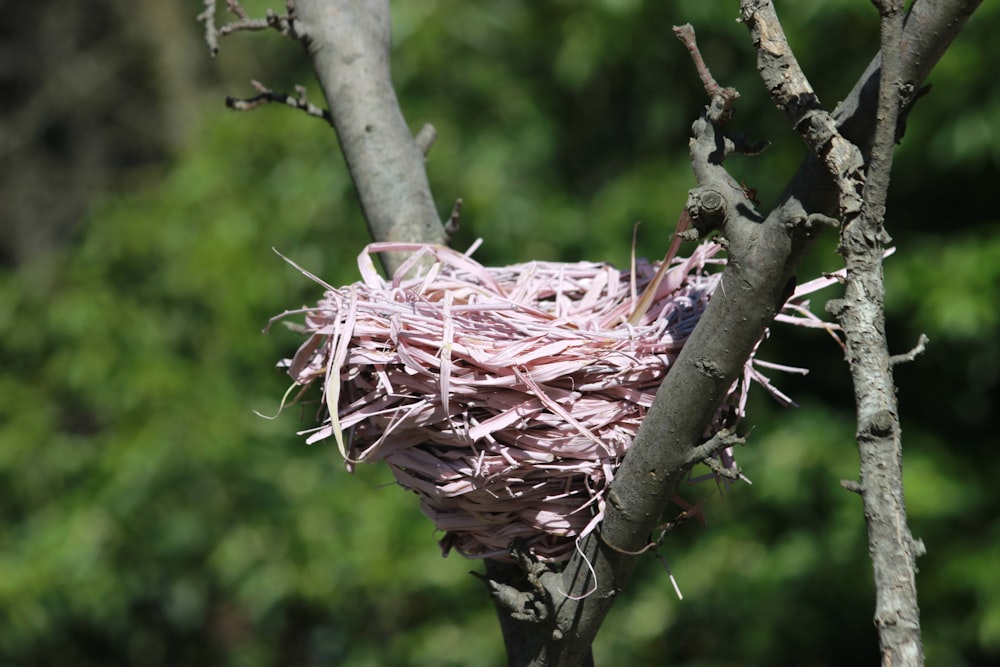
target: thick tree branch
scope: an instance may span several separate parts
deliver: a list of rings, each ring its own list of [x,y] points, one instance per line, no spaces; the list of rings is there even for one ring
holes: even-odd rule
[[[388,0],[297,0],[295,7],[295,29],[305,42],[328,103],[346,161],[359,196],[372,239],[379,241],[446,243],[444,230],[435,208],[424,166],[424,154],[408,127],[400,109],[390,77],[391,20]],[[391,273],[406,259],[400,252],[382,255],[386,270]]]
[[[564,570],[559,590],[550,590],[558,634],[538,627],[538,644],[545,646],[541,659],[510,664],[580,665],[605,616],[635,568],[635,557],[621,552],[641,550],[689,466],[688,451],[698,443],[719,402],[782,301],[798,261],[811,244],[812,234],[796,233],[803,221],[841,217],[841,194],[820,157],[808,157],[776,207],[763,221],[743,194],[733,192],[733,182],[721,165],[726,139],[714,134],[711,108],[695,126],[692,155],[700,189],[718,193],[726,210],[722,230],[730,242],[731,256],[723,275],[722,283],[665,381],[610,489],[605,519],[598,534],[588,536]],[[912,87],[919,86],[981,0],[954,0],[950,2],[917,2],[907,17],[904,29],[902,56],[904,79]],[[875,122],[873,84],[877,90],[878,69],[870,67],[835,116],[838,132],[867,155]],[[716,157],[706,161],[698,152],[714,144]]]
[[[884,665],[913,667],[924,664],[917,597],[915,542],[907,525],[903,486],[901,432],[884,319],[883,248],[890,240],[884,229],[884,217],[898,117],[902,106],[902,92],[909,84],[903,79],[900,52],[903,23],[903,0],[873,0],[881,15],[881,71],[876,119],[861,211],[845,218],[840,247],[847,269],[844,299],[836,305],[845,336],[848,360],[854,384],[858,423],[857,437],[861,459],[860,494],[863,500],[876,590],[875,622],[878,629]]]
[[[437,215],[424,166],[424,156],[433,141],[433,128],[426,124],[416,138],[411,134],[400,109],[390,77],[391,20],[388,0],[285,0],[285,15],[269,11],[264,19],[251,19],[237,0],[227,0],[227,8],[238,20],[216,28],[216,0],[204,0],[205,10],[197,18],[205,23],[206,40],[214,56],[218,49],[218,38],[239,31],[275,30],[305,44],[325,95],[329,112],[310,105],[301,92],[296,96],[284,95],[259,87],[259,95],[246,100],[227,99],[230,107],[243,110],[269,102],[283,103],[333,123],[372,237],[376,241],[416,242],[446,244],[445,229]],[[405,253],[384,253],[380,257],[390,275],[405,261]]]
[[[757,68],[777,107],[785,113],[795,130],[803,139],[813,155],[823,164],[839,190],[838,218],[860,212],[864,179],[864,160],[860,149],[841,134],[832,115],[824,109],[793,53],[770,0],[749,0],[741,3],[742,19],[748,29],[757,52]]]

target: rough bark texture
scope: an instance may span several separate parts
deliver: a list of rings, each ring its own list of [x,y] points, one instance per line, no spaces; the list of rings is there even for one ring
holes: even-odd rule
[[[848,271],[844,299],[836,307],[846,338],[848,360],[854,384],[858,423],[857,436],[861,463],[859,491],[863,499],[876,589],[875,621],[879,633],[884,665],[915,666],[924,664],[916,583],[916,558],[923,549],[913,538],[907,523],[903,493],[901,432],[885,328],[882,259],[884,246],[890,242],[883,223],[898,117],[904,90],[912,90],[912,84],[901,77],[900,45],[903,21],[902,0],[876,2],[882,17],[882,62],[876,125],[864,188],[864,201],[860,214],[845,220],[840,247]]]
[[[295,31],[306,44],[329,106],[343,153],[353,179],[372,238],[377,241],[446,243],[445,234],[433,201],[424,165],[424,154],[407,125],[399,106],[390,77],[391,22],[388,0],[298,0],[295,4]],[[405,258],[399,254],[389,254],[384,257],[385,268],[391,274]]]
[[[907,526],[903,495],[900,429],[884,321],[882,256],[889,239],[882,225],[899,118],[916,85],[902,74],[903,2],[875,2],[882,17],[881,65],[875,85],[867,84],[863,90],[879,92],[870,142],[857,146],[844,137],[810,90],[789,85],[788,72],[793,72],[792,81],[802,76],[794,62],[777,62],[785,55],[791,56],[770,2],[744,2],[744,16],[758,49],[762,75],[778,106],[784,106],[797,130],[826,169],[838,193],[838,218],[843,222],[840,251],[844,255],[847,273],[844,299],[831,303],[845,330],[847,356],[855,386],[862,482],[854,488],[863,496],[876,586],[876,622],[885,664],[896,665],[923,665],[915,576],[916,545]],[[767,73],[775,64],[782,77]]]

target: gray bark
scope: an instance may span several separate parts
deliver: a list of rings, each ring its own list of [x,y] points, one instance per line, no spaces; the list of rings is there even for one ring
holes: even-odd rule
[[[305,43],[326,98],[344,157],[351,174],[371,236],[375,241],[446,243],[445,233],[434,204],[424,165],[424,154],[407,125],[397,100],[390,75],[391,21],[388,0],[296,0],[294,31]],[[406,259],[400,252],[382,256],[386,270],[391,274]]]
[[[876,1],[882,17],[882,60],[876,125],[864,187],[863,204],[859,214],[844,221],[840,247],[847,269],[845,296],[836,309],[846,337],[847,357],[854,383],[858,424],[857,435],[861,463],[859,492],[863,499],[876,591],[875,619],[884,665],[915,667],[924,664],[916,583],[916,558],[923,550],[923,545],[914,540],[907,524],[903,490],[901,431],[884,318],[883,249],[890,241],[883,224],[898,117],[906,91],[912,91],[912,84],[903,77],[899,51],[903,23],[902,0]]]

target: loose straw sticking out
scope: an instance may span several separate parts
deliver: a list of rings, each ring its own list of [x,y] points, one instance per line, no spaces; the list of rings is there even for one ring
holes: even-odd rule
[[[722,264],[719,245],[707,241],[688,258],[677,260],[651,287],[656,290],[642,316],[628,321],[660,265],[636,261],[633,275],[603,264],[535,262],[499,268],[485,268],[466,255],[444,247],[387,243],[370,244],[358,258],[363,280],[347,287],[329,290],[304,319],[311,334],[294,358],[282,362],[299,386],[321,379],[328,408],[318,429],[309,429],[308,443],[334,437],[347,463],[386,461],[400,485],[418,494],[422,510],[445,535],[440,542],[444,554],[454,548],[468,558],[505,558],[513,540],[524,540],[539,559],[558,561],[570,557],[575,542],[594,529],[603,515],[606,488],[631,443],[658,388],[705,307],[719,279],[707,267]],[[749,383],[754,379],[787,403],[749,360],[705,436],[743,417]],[[435,261],[422,275],[409,278],[403,268],[388,282],[373,272],[373,253],[404,250]],[[798,302],[784,312],[785,321],[816,326],[818,321]],[[341,429],[354,431],[345,442]],[[732,466],[731,452],[721,458]]]

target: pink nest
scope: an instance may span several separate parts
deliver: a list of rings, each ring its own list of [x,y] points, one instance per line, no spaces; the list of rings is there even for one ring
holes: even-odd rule
[[[303,310],[309,337],[292,359],[283,362],[298,387],[321,380],[325,399],[319,427],[305,431],[308,444],[333,437],[349,468],[358,462],[386,461],[399,484],[420,496],[422,510],[444,534],[440,542],[444,555],[454,548],[467,558],[505,558],[512,541],[522,539],[539,559],[556,561],[568,558],[576,542],[594,529],[604,515],[605,493],[659,387],[705,307],[721,275],[708,267],[722,264],[719,245],[709,242],[699,245],[688,259],[675,259],[658,284],[653,280],[660,263],[637,262],[632,271],[619,271],[605,264],[534,262],[499,268],[485,268],[465,254],[440,246],[388,243],[371,244],[358,256],[362,281],[340,288],[329,287],[316,307]],[[750,359],[705,436],[743,417],[750,380],[757,380],[784,403],[790,400],[772,387],[756,366],[778,367]],[[832,327],[810,314],[800,296],[832,281],[822,279],[801,287],[778,318],[807,326]],[[375,271],[372,254],[385,251],[413,251],[412,259],[388,282]],[[650,284],[656,292],[646,308],[634,314],[639,298]],[[732,465],[731,451],[722,453],[723,465]],[[420,265],[419,277],[405,277]]]

